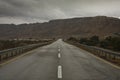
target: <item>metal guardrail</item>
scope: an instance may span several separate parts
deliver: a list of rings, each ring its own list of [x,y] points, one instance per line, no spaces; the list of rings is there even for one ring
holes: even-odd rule
[[[120,53],[111,51],[106,49],[101,48],[93,46],[89,46],[81,44],[75,43],[71,43],[79,47],[92,53],[93,53],[93,54],[105,59],[118,64],[120,65]]]
[[[91,46],[81,45],[81,47],[82,47],[86,50],[94,54],[99,56],[108,60],[115,61],[120,61],[120,53],[115,52],[104,49],[96,47]]]
[[[13,57],[24,53],[25,52],[29,51],[38,47],[49,44],[50,43],[52,42],[45,42],[47,43],[42,43],[29,45],[20,47],[13,48],[5,50],[0,51],[0,63],[2,61]]]

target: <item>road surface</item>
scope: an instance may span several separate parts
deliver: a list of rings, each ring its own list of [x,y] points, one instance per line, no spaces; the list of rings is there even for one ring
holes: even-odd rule
[[[60,39],[55,42],[49,45],[38,48],[27,53],[28,54],[24,56],[14,60],[11,62],[0,67],[0,80],[120,80],[120,69],[115,68],[115,67],[110,65],[103,61],[93,56],[89,53],[72,45],[65,43]]]

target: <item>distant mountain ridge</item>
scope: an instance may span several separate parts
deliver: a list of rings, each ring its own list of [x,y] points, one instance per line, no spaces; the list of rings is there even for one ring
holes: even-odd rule
[[[98,35],[102,37],[105,36],[110,35],[114,33],[120,33],[120,19],[115,18],[111,17],[101,16],[97,16],[95,17],[86,17],[78,18],[66,19],[52,20],[48,22],[42,23],[25,24],[16,25],[12,24],[0,24],[0,39],[5,39],[22,38],[55,38],[53,37],[57,38],[61,37],[64,38],[72,36],[76,36],[83,37],[87,36]]]

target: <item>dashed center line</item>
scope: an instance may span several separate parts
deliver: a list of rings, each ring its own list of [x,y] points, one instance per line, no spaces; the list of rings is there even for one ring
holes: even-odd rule
[[[61,54],[59,52],[58,54],[58,58],[61,58]]]
[[[60,52],[60,49],[57,50]]]
[[[61,79],[62,77],[62,66],[60,64],[58,67],[58,79]]]
[[[57,72],[58,76],[58,79],[62,79],[62,66],[61,66],[59,61],[58,70],[58,74]],[[58,48],[58,57],[60,61],[61,56],[60,52],[60,48]]]

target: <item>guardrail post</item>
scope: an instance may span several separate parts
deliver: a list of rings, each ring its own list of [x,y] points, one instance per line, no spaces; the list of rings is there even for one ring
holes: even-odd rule
[[[0,55],[0,61],[2,61],[2,55]]]

